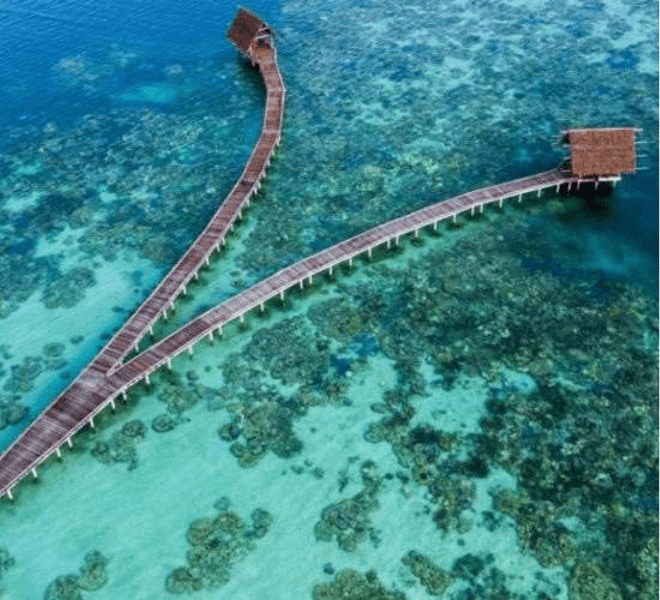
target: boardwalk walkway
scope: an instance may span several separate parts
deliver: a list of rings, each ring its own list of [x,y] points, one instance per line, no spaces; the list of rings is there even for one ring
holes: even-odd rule
[[[197,278],[197,273],[204,263],[208,264],[210,255],[225,243],[225,237],[236,219],[241,217],[242,208],[249,205],[250,197],[258,191],[274,150],[280,144],[283,114],[286,90],[278,67],[276,49],[273,45],[258,49],[256,60],[267,89],[266,109],[260,137],[241,176],[201,234],[148,298],[130,318],[88,367],[79,379],[93,385],[118,366],[132,349],[138,349],[138,342],[161,316],[165,317],[180,293],[185,293],[187,285],[192,278]]]
[[[380,225],[293,264],[213,308],[123,365],[117,360],[106,371],[107,375],[91,384],[81,377],[44,412],[0,458],[0,496],[7,493],[11,496],[11,488],[31,470],[36,478],[36,467],[53,453],[60,455],[60,446],[67,442],[71,445],[71,436],[89,422],[93,427],[93,417],[108,404],[114,407],[114,400],[142,379],[149,381],[149,374],[166,364],[171,368],[171,360],[180,353],[192,350],[195,343],[207,336],[212,339],[215,332],[222,332],[223,326],[237,319],[243,320],[245,313],[258,306],[263,309],[265,302],[277,296],[283,298],[285,291],[296,285],[303,287],[306,281],[311,284],[314,276],[326,271],[331,272],[336,265],[346,262],[351,264],[354,257],[363,253],[370,254],[375,247],[384,244],[398,243],[400,236],[412,233],[416,236],[424,226],[436,227],[438,222],[449,219],[455,220],[458,215],[468,211],[472,214],[488,204],[498,203],[500,208],[505,200],[515,198],[520,202],[524,194],[536,193],[540,196],[543,190],[578,183],[576,178],[555,170],[476,190],[435,204]]]
[[[179,294],[184,293],[190,280],[197,277],[201,266],[208,263],[212,253],[225,243],[225,237],[232,228],[235,220],[241,218],[242,209],[249,204],[251,196],[258,191],[275,149],[280,144],[286,91],[278,65],[276,47],[266,40],[256,51],[254,61],[261,73],[267,90],[265,113],[259,139],[239,179],[203,231],[145,302],[136,311],[70,387],[66,389],[0,458],[0,496],[7,492],[11,498],[11,487],[31,470],[36,478],[36,466],[52,452],[60,453],[59,446],[66,441],[71,444],[70,437],[97,412],[98,405],[108,398],[104,393],[106,377],[119,366],[130,351],[138,348],[139,341],[161,316],[165,318]]]

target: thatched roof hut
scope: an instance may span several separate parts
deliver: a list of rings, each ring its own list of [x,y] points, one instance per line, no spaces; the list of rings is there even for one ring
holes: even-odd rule
[[[261,45],[266,43],[272,32],[265,22],[260,19],[256,15],[244,8],[240,8],[228,33],[229,38],[240,51],[254,62],[254,50]]]
[[[623,173],[634,173],[637,167],[636,162],[635,134],[638,130],[631,128],[603,128],[599,129],[569,129],[564,134],[564,141],[570,144],[570,164],[571,172],[578,177],[617,177]]]

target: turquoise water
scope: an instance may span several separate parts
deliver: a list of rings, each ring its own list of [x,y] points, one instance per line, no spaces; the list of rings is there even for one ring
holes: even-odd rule
[[[80,432],[60,462],[53,457],[15,489],[16,501],[0,500],[0,598],[161,599],[181,593],[200,599],[443,598],[450,599],[657,598],[658,51],[657,6],[649,2],[425,2],[332,2],[251,3],[250,7],[274,27],[288,95],[283,140],[260,193],[224,249],[167,321],[156,326],[155,339],[279,268],[380,222],[472,188],[553,168],[566,151],[552,143],[563,127],[641,126],[643,171],[599,192],[528,199],[413,239],[315,283],[217,338],[130,391],[128,401],[100,415],[96,430]],[[225,3],[42,1],[0,5],[0,281],[0,446],[5,449],[83,368],[194,239],[240,173],[259,132],[265,96],[258,74],[246,67],[224,36],[237,6]]]

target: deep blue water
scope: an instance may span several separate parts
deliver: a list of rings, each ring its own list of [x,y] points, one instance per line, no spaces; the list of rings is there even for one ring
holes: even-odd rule
[[[90,0],[18,0],[0,4],[0,86],[22,87],[19,98],[5,92],[0,117],[0,127],[26,123],[40,125],[51,120],[63,123],[108,106],[109,98],[104,94],[81,95],[79,89],[67,93],[54,83],[53,67],[63,58],[80,55],[104,62],[112,51],[137,52],[147,61],[155,58],[160,62],[190,60],[213,57],[220,61],[235,59],[235,51],[225,40],[228,26],[237,7],[236,3],[226,1],[153,0],[97,2]],[[259,0],[249,5],[271,23],[278,23],[278,3]]]

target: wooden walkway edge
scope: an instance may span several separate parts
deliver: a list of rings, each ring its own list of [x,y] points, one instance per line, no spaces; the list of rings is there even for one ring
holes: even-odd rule
[[[99,403],[105,400],[102,392],[107,376],[120,366],[130,350],[138,349],[139,340],[152,328],[155,321],[161,317],[167,318],[167,312],[174,307],[174,303],[179,294],[186,293],[186,287],[191,279],[197,278],[199,269],[209,262],[210,255],[224,244],[227,233],[232,230],[236,220],[241,218],[244,207],[249,206],[251,196],[258,192],[274,151],[280,143],[286,91],[277,60],[277,49],[267,40],[258,50],[252,62],[258,66],[265,84],[267,95],[261,133],[241,176],[202,232],[158,286],[78,377],[0,457],[0,496],[7,493],[11,499],[11,487],[30,470],[36,478],[36,466],[54,451],[60,456],[60,445],[66,441],[71,445],[70,436],[80,428],[81,421],[93,423],[93,418]]]
[[[148,382],[150,374],[163,365],[170,367],[173,358],[185,351],[192,353],[194,344],[206,337],[213,338],[214,333],[221,333],[223,326],[236,319],[243,320],[245,313],[259,306],[263,311],[264,303],[277,296],[283,297],[288,288],[312,283],[314,276],[326,271],[331,272],[336,265],[346,262],[350,264],[355,257],[366,252],[370,255],[374,247],[384,244],[398,243],[401,236],[412,233],[416,236],[420,229],[429,226],[435,228],[440,220],[455,219],[460,213],[480,211],[488,204],[497,203],[501,207],[505,200],[515,198],[520,202],[526,193],[537,193],[539,197],[544,189],[553,188],[558,191],[561,186],[581,182],[576,178],[554,170],[476,190],[435,204],[385,223],[306,258],[280,271],[204,313],[123,365],[116,362],[106,375],[92,384],[81,377],[51,405],[0,458],[0,495],[11,494],[12,487],[30,471],[36,478],[36,467],[54,453],[61,455],[60,447],[65,443],[71,444],[71,436],[88,423],[93,427],[94,416],[109,404],[114,408],[114,401],[120,394],[124,396],[129,388],[144,379]]]
[[[267,98],[261,133],[241,176],[202,232],[158,286],[108,343],[79,378],[94,384],[119,365],[131,350],[137,349],[140,340],[161,316],[167,317],[168,310],[173,309],[176,298],[185,292],[190,279],[197,278],[199,269],[209,262],[210,256],[224,244],[227,233],[232,230],[236,219],[241,219],[243,207],[249,206],[251,196],[258,192],[271,158],[280,141],[286,90],[278,67],[276,47],[262,48],[256,60],[267,89]]]

